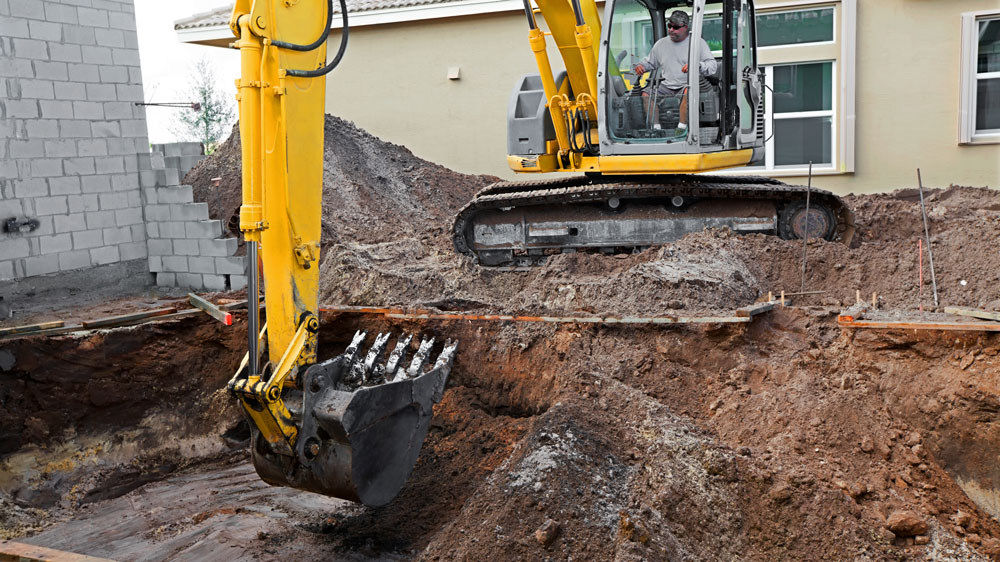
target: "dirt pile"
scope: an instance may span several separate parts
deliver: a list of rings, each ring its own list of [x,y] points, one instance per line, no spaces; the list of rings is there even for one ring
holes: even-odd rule
[[[929,258],[923,257],[924,288],[920,292],[918,242],[924,231],[916,189],[887,194],[848,196],[846,201],[855,210],[859,230],[854,247],[814,240],[808,244],[805,283],[802,278],[803,244],[761,235],[738,236],[728,231],[711,231],[689,236],[674,244],[633,255],[610,256],[569,254],[552,257],[546,265],[527,272],[500,272],[478,267],[452,249],[449,229],[455,212],[493,177],[461,175],[419,158],[403,147],[384,142],[338,118],[327,116],[325,153],[321,298],[322,302],[534,313],[583,313],[652,315],[675,311],[721,311],[745,305],[770,292],[825,291],[821,294],[796,298],[797,303],[839,306],[853,303],[859,290],[867,301],[876,292],[881,306],[905,310],[933,307]],[[940,302],[949,305],[1000,309],[1000,302],[993,289],[1000,280],[996,257],[978,247],[1000,236],[1000,193],[983,188],[952,187],[925,191]],[[225,219],[238,208],[240,197],[238,132],[211,157],[202,161],[187,177],[201,199],[209,202],[213,215]],[[211,177],[222,177],[219,188],[211,188]]]

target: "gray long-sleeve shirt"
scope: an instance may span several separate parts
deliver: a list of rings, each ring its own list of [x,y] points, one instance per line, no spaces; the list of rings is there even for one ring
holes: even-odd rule
[[[660,90],[681,88],[687,85],[688,79],[687,74],[682,71],[682,67],[688,63],[688,53],[691,40],[690,36],[679,42],[674,42],[668,35],[655,42],[648,56],[640,62],[647,69],[661,69],[660,75],[663,79],[658,86]],[[705,39],[700,39],[700,53],[698,66],[701,76],[710,76],[716,73],[718,65]]]

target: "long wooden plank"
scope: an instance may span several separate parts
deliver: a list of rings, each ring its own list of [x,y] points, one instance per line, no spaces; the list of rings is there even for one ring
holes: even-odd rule
[[[5,540],[0,540],[0,562],[115,562],[110,559],[89,556],[23,543]]]
[[[902,321],[844,321],[838,320],[838,324],[842,327],[849,328],[890,329],[935,330],[958,331],[1000,331],[1000,323],[974,322],[924,322]]]
[[[110,327],[122,325],[133,321],[171,314],[177,312],[177,308],[166,308],[141,312],[122,315],[103,318],[97,320],[81,322],[84,329],[90,329],[104,327]]]
[[[945,307],[944,310],[945,313],[971,317],[988,320],[1000,321],[1000,313],[976,309],[961,307]]]
[[[4,336],[14,334],[20,334],[38,331],[60,327],[64,325],[64,321],[53,321],[0,329],[0,336]]]
[[[231,326],[233,322],[232,314],[222,310],[213,303],[193,293],[188,293],[189,302],[194,306],[202,310],[210,316],[221,322],[227,326]]]
[[[574,316],[545,316],[439,313],[422,310],[408,310],[380,307],[338,306],[324,306],[319,309],[323,312],[355,313],[381,315],[395,319],[420,320],[498,321],[519,322],[565,323],[650,325],[663,324],[703,324],[726,323],[745,323],[750,321],[751,317],[729,316],[684,317],[673,316],[651,317]]]

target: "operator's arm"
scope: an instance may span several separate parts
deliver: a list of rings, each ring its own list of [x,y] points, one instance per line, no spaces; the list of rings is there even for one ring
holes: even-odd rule
[[[634,66],[633,69],[637,75],[641,75],[647,72],[651,72],[660,66],[656,61],[657,57],[655,55],[657,45],[666,38],[661,38],[653,47],[647,56]]]
[[[706,41],[702,38],[700,48],[699,71],[701,76],[712,76],[718,71],[718,63],[712,54],[711,50]]]

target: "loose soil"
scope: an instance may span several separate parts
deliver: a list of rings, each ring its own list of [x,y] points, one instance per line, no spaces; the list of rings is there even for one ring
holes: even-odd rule
[[[338,354],[356,330],[428,333],[461,341],[454,370],[411,479],[397,500],[379,510],[261,483],[248,462],[245,421],[223,389],[244,351],[245,320],[230,329],[203,317],[79,335],[0,342],[0,403],[4,408],[0,448],[0,534],[38,545],[127,560],[312,558],[356,560],[1000,560],[1000,336],[991,333],[841,330],[835,316],[860,291],[886,312],[915,319],[934,306],[927,259],[924,288],[918,288],[917,242],[924,229],[915,191],[897,193],[846,197],[861,227],[855,247],[816,241],[808,243],[805,290],[820,291],[740,325],[645,327],[406,321],[343,313],[323,315],[321,356]],[[321,302],[529,314],[696,315],[731,311],[772,292],[802,288],[802,243],[714,230],[633,255],[561,254],[532,272],[483,270],[451,249],[450,222],[455,211],[493,178],[463,175],[426,162],[337,118],[327,117]],[[1000,194],[983,188],[949,187],[925,192],[940,303],[997,310],[997,257],[976,247],[1000,235]],[[217,219],[229,220],[239,203],[239,142],[235,135],[186,177]],[[923,532],[888,531],[902,512],[909,512]]]

